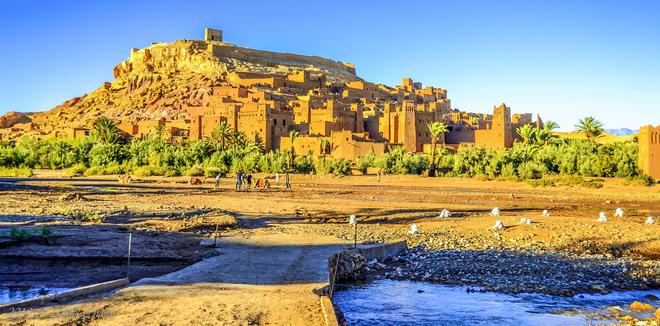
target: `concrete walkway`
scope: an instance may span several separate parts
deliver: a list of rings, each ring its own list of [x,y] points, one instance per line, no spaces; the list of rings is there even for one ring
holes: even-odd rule
[[[341,244],[337,238],[300,235],[278,234],[272,235],[258,235],[247,238],[232,237],[219,240],[218,256],[209,258],[183,269],[160,277],[143,279],[135,283],[134,286],[145,285],[168,284],[215,283],[232,284],[265,285],[311,283],[324,283],[328,281],[328,273],[326,269],[328,259],[331,255],[340,251],[349,244]]]

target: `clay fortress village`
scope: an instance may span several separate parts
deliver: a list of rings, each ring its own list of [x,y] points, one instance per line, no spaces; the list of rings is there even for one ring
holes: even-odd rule
[[[302,154],[311,151],[318,153],[325,152],[333,157],[353,160],[372,151],[378,156],[400,145],[408,152],[423,152],[431,150],[432,139],[428,124],[435,121],[444,122],[449,130],[437,140],[439,145],[453,151],[462,146],[484,146],[490,148],[510,148],[519,137],[516,132],[517,128],[527,124],[542,129],[542,119],[529,113],[513,114],[505,104],[495,106],[491,114],[470,113],[452,109],[446,89],[427,86],[404,77],[401,85],[393,87],[367,82],[357,77],[354,65],[317,57],[261,51],[238,47],[224,42],[221,30],[206,28],[204,41],[195,41],[202,49],[220,60],[248,60],[270,67],[288,65],[288,73],[280,73],[262,69],[226,69],[213,81],[194,105],[183,103],[166,108],[177,112],[177,119],[160,118],[152,119],[136,116],[135,111],[143,108],[133,108],[114,118],[125,137],[144,137],[158,128],[166,130],[166,136],[174,141],[183,139],[200,140],[211,135],[212,131],[225,122],[234,130],[242,131],[249,139],[261,143],[266,151],[291,147],[290,131],[296,130],[300,135],[294,142],[295,151]],[[133,49],[129,59],[114,67],[114,76],[118,79],[140,66],[150,67],[160,48],[156,45],[141,50]],[[641,153],[648,157],[639,159],[648,166],[658,160],[651,157],[660,152],[660,128],[643,127],[640,135]],[[80,138],[89,135],[91,124],[75,126],[80,117],[72,116],[68,124],[54,134],[61,137]],[[0,137],[10,138],[27,133],[36,126],[33,121],[13,125],[0,130]],[[291,68],[295,62],[303,62],[311,68],[322,66],[324,70],[317,69]],[[105,83],[104,88],[114,87],[109,83]],[[98,115],[110,115],[98,111]],[[160,108],[149,107],[153,111]],[[645,170],[654,170],[649,166]]]

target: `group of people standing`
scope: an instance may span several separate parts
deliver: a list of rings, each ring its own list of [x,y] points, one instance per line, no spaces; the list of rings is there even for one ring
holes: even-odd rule
[[[252,188],[253,176],[249,173],[238,172],[236,175],[236,182],[235,186],[237,191],[245,190],[248,191]],[[290,176],[288,172],[284,176],[285,185],[286,189],[291,189]],[[279,184],[280,178],[279,173],[276,173],[275,178],[277,184]],[[220,180],[220,174],[216,178],[216,188],[218,188]]]
[[[239,171],[236,175],[236,190],[239,191],[244,189],[245,190],[249,191],[252,186],[252,178],[253,180],[252,174],[243,173]]]

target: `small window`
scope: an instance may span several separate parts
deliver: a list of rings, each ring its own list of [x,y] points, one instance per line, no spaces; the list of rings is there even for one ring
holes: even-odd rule
[[[278,120],[274,119],[274,125],[277,125],[277,121]]]
[[[283,126],[286,126],[286,121],[287,120],[283,119]]]

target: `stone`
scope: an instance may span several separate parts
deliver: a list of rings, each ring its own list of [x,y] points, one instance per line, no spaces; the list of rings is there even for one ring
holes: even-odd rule
[[[503,230],[505,227],[502,221],[501,220],[497,220],[495,224],[492,228],[492,229],[497,230]]]
[[[619,208],[618,207],[615,211],[615,217],[622,217],[624,216],[624,212],[623,209]]]
[[[439,215],[438,217],[441,218],[447,218],[451,216],[451,214],[449,210],[445,209],[443,209]]]
[[[414,222],[411,226],[409,231],[408,232],[409,235],[416,235],[420,232],[419,231],[418,227]]]
[[[649,304],[637,301],[634,301],[630,306],[631,309],[637,311],[651,311],[653,310],[653,306]]]

